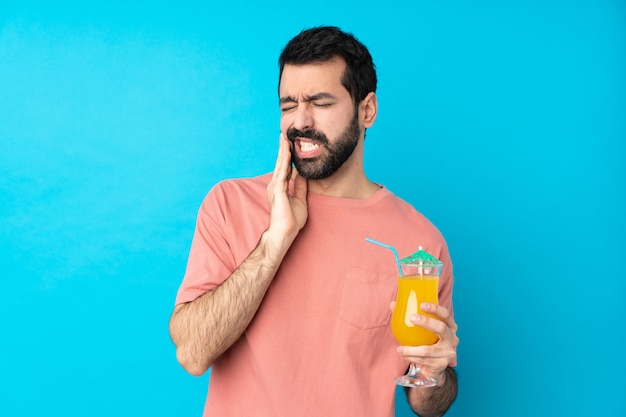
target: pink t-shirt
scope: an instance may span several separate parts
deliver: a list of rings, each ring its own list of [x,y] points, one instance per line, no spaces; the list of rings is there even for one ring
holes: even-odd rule
[[[405,372],[408,365],[396,351],[398,344],[391,331],[389,303],[394,299],[397,286],[397,271],[391,251],[365,241],[366,236],[393,245],[402,257],[413,254],[420,246],[444,262],[439,291],[439,303],[452,309],[452,267],[445,241],[437,229],[424,216],[383,187],[372,197],[365,199],[346,199],[308,193],[308,219],[284,260],[252,322],[238,341],[216,361],[212,368],[204,416],[340,416],[382,417],[394,415],[395,378]],[[251,252],[269,223],[269,208],[266,189],[271,173],[260,177],[222,181],[210,191],[200,209],[185,276],[176,299],[176,304],[191,301],[222,283]]]

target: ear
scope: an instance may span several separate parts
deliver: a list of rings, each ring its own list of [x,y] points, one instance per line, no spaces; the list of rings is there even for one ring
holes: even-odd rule
[[[362,101],[360,105],[360,110],[363,124],[365,128],[370,128],[374,123],[376,119],[378,107],[376,94],[374,92],[370,92]]]

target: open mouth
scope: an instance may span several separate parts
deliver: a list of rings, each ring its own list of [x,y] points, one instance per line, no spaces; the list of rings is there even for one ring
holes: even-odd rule
[[[321,144],[312,140],[304,138],[296,138],[294,142],[296,152],[298,156],[302,159],[313,158],[319,155],[323,149]]]

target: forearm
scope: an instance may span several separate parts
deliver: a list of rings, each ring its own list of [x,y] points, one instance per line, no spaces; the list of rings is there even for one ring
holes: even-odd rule
[[[409,404],[415,413],[421,417],[439,417],[444,415],[455,400],[458,390],[457,377],[454,368],[448,367],[438,379],[438,386],[427,388],[407,388],[406,393]]]
[[[170,321],[170,335],[177,349],[177,358],[183,367],[193,375],[200,375],[206,371],[220,355],[224,353],[243,333],[256,313],[286,251],[272,251],[263,238],[243,263],[218,287],[193,301],[176,307]]]

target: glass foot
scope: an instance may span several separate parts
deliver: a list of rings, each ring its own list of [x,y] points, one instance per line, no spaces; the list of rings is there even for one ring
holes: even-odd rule
[[[419,387],[423,388],[428,387],[432,387],[437,385],[437,381],[435,379],[431,378],[425,376],[420,373],[420,369],[415,363],[411,363],[408,370],[406,374],[402,376],[395,379],[395,384],[405,387]]]

